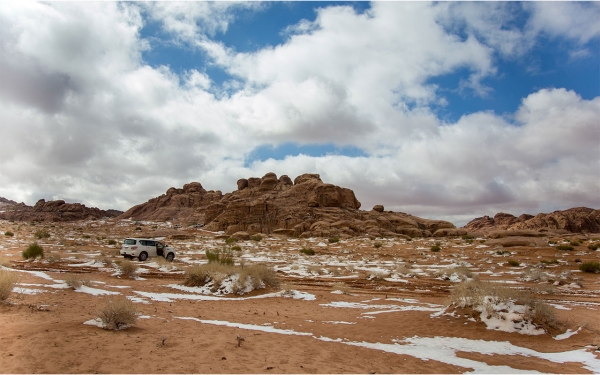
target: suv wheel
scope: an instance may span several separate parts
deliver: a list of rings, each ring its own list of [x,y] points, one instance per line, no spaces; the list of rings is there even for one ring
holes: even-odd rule
[[[170,262],[172,262],[174,259],[174,254],[172,253],[168,253],[166,257],[166,260]]]
[[[149,255],[145,252],[141,252],[138,257],[139,261],[143,262],[143,261],[147,260],[148,256]]]

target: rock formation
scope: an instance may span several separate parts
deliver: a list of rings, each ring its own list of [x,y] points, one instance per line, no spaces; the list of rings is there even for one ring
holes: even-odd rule
[[[107,217],[115,217],[123,213],[122,211],[114,210],[101,210],[95,207],[88,207],[79,203],[67,203],[63,200],[47,201],[40,199],[33,207],[24,204],[11,201],[2,198],[2,212],[0,212],[0,219],[6,220],[29,221],[72,221],[88,219],[99,219]]]
[[[548,214],[542,213],[535,216],[524,214],[518,217],[505,213],[498,213],[492,218],[488,216],[477,218],[468,223],[464,228],[470,232],[477,232],[485,234],[492,234],[499,231],[516,231],[525,230],[541,232],[553,231],[577,233],[600,233],[600,210],[582,207],[568,209],[563,211],[556,211]]]
[[[292,180],[284,174],[278,178],[274,173],[268,173],[261,178],[254,177],[237,180],[237,190],[223,195],[220,191],[206,191],[198,181],[184,185],[182,189],[171,188],[164,194],[132,208],[119,217],[123,219],[146,220],[170,220],[174,219],[187,223],[205,223],[205,229],[213,231],[223,231],[231,235],[243,235],[257,233],[271,233],[304,237],[319,236],[323,237],[367,235],[376,236],[404,236],[461,235],[467,232],[463,229],[457,229],[452,223],[439,220],[427,220],[404,213],[384,212],[382,206],[377,206],[371,211],[360,211],[361,204],[356,198],[352,190],[323,182],[318,174],[303,174]]]

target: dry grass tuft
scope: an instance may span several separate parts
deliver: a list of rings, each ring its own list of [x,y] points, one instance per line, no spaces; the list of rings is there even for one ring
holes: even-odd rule
[[[226,278],[234,275],[238,276],[235,288],[240,293],[249,286],[251,290],[269,287],[279,288],[280,283],[275,271],[265,265],[260,264],[250,265],[231,265],[215,262],[191,267],[185,270],[185,280],[183,284],[187,286],[203,286],[213,280],[213,284],[211,291],[216,292]]]
[[[118,262],[118,267],[122,276],[129,277],[135,277],[137,273],[137,271],[139,267],[138,265],[129,260],[124,260],[119,263]]]
[[[0,269],[0,301],[5,301],[9,296],[18,278],[17,274],[15,272],[3,269]]]
[[[332,289],[335,291],[339,291],[346,295],[349,295],[350,293],[350,288],[346,283],[342,282],[337,282],[339,283],[335,283],[332,285]]]
[[[10,259],[4,257],[0,257],[0,266],[8,268],[11,268],[12,266]]]
[[[89,286],[91,285],[91,281],[85,277],[82,276],[78,274],[68,273],[65,278],[65,283],[70,287],[74,289],[80,288],[82,286]]]
[[[133,303],[124,296],[111,297],[100,311],[99,310],[98,316],[104,324],[105,329],[117,330],[126,328],[131,325],[135,324],[137,319],[137,311]]]

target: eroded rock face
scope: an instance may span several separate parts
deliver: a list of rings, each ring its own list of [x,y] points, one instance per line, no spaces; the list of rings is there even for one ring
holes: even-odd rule
[[[459,232],[451,222],[424,219],[401,213],[376,211],[360,211],[361,204],[352,190],[323,182],[318,174],[304,174],[297,177],[293,181],[285,174],[278,178],[275,173],[268,173],[261,178],[253,177],[237,180],[237,190],[224,195],[202,189],[197,184],[194,192],[172,188],[165,194],[129,210],[119,217],[139,220],[170,220],[176,218],[187,223],[204,223],[207,230],[214,231],[223,231],[230,235],[241,232],[252,234],[256,233],[289,235],[303,237],[319,236],[324,237],[337,236],[344,237],[368,234],[372,236],[430,236],[441,230],[452,235]]]
[[[99,219],[109,217],[115,217],[123,213],[122,211],[112,210],[105,211],[94,207],[88,207],[79,203],[67,203],[63,200],[47,201],[41,199],[33,206],[28,206],[23,203],[16,204],[15,202],[7,201],[15,204],[4,205],[3,210],[5,211],[0,213],[0,219],[8,220],[27,221],[71,221],[91,219]]]
[[[556,232],[567,231],[573,233],[600,233],[600,210],[582,207],[568,209],[563,211],[557,211],[547,214],[541,213],[535,216],[524,214],[518,217],[505,213],[498,213],[492,218],[488,216],[477,218],[468,223],[464,228],[470,232],[477,232],[485,234],[493,234],[499,231],[519,231]]]

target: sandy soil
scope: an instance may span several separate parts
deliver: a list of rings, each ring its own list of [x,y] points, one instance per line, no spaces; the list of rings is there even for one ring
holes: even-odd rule
[[[276,269],[284,289],[263,288],[242,296],[226,295],[210,301],[197,291],[177,289],[184,279],[183,270],[190,265],[206,263],[205,250],[223,248],[225,241],[197,228],[171,229],[166,223],[135,223],[127,221],[94,221],[64,224],[39,224],[0,222],[0,261],[19,275],[18,284],[6,303],[0,303],[0,369],[6,373],[408,373],[518,372],[583,373],[600,372],[600,318],[600,274],[581,274],[578,261],[599,261],[600,251],[588,251],[588,237],[572,251],[557,251],[553,246],[500,248],[486,247],[484,239],[424,239],[404,240],[359,238],[332,243],[322,239],[307,240],[266,237],[259,241],[241,241],[237,261],[268,264]],[[533,290],[539,298],[551,304],[559,319],[559,325],[539,335],[494,330],[462,309],[446,309],[452,289],[460,282],[461,275],[453,274],[453,267],[462,267],[478,277],[522,290]],[[165,240],[179,251],[175,262],[169,264],[152,259],[140,264],[141,271],[136,279],[119,276],[114,262],[120,260],[117,246],[107,244],[111,238],[120,243],[125,237],[178,235],[179,240]],[[140,316],[134,326],[116,332],[83,323],[94,319],[109,297],[108,292],[132,297]],[[44,260],[24,261],[20,253],[35,240],[34,233],[44,227],[52,236],[37,240],[45,249]],[[63,284],[69,273],[87,280],[88,286],[74,290]],[[527,281],[528,270],[538,270],[551,276],[551,282]],[[311,247],[318,254],[311,256],[299,254],[302,247]],[[438,241],[442,250],[436,253],[429,250]],[[517,260],[521,265],[511,268],[507,260]],[[563,340],[561,333],[578,331]],[[560,242],[578,236],[549,239]],[[548,261],[557,260],[540,268],[542,260]],[[238,345],[238,335],[245,339]],[[3,235],[10,230],[14,237]]]

